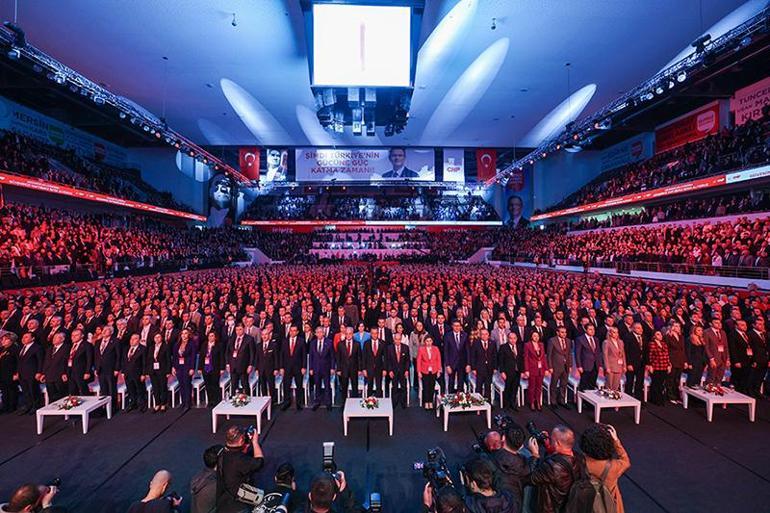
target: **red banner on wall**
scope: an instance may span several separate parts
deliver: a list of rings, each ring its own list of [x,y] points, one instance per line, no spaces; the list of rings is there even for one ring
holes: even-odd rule
[[[249,180],[256,181],[259,179],[260,157],[260,149],[256,147],[243,147],[239,149],[239,163],[240,173],[245,176]]]
[[[715,103],[692,112],[656,129],[655,136],[656,154],[662,153],[689,143],[697,141],[719,132],[720,103]]]
[[[485,181],[493,178],[496,174],[497,154],[495,149],[477,149],[476,152],[477,174],[478,181]]]

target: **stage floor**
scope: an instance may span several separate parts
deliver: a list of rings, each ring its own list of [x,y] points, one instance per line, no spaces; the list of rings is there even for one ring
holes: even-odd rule
[[[166,468],[174,474],[174,490],[184,497],[181,512],[189,511],[189,480],[202,466],[202,452],[209,444],[222,443],[224,430],[212,435],[210,409],[195,408],[183,414],[179,409],[162,415],[121,413],[111,419],[93,417],[88,435],[82,434],[79,420],[48,419],[42,437],[35,434],[35,416],[3,415],[0,421],[0,502],[5,502],[14,487],[25,482],[45,482],[60,476],[63,483],[58,502],[79,513],[124,513],[131,502],[142,497],[149,479],[157,469]],[[688,411],[674,405],[644,407],[640,425],[634,425],[632,409],[603,412],[601,421],[614,424],[631,457],[632,466],[620,483],[628,513],[677,513],[731,511],[770,511],[770,402],[759,400],[756,423],[749,423],[746,407],[715,408],[714,423],[706,422],[704,405],[694,400]],[[272,421],[264,423],[261,439],[267,462],[259,483],[269,487],[275,467],[286,460],[297,467],[299,487],[305,490],[312,474],[321,468],[322,441],[336,441],[336,460],[360,500],[373,490],[382,493],[385,512],[398,513],[417,512],[424,480],[420,474],[412,470],[412,461],[424,459],[426,449],[439,445],[443,448],[454,471],[470,453],[475,431],[485,430],[484,415],[452,415],[448,433],[443,433],[441,420],[415,406],[395,412],[394,437],[387,436],[387,420],[351,420],[348,437],[343,437],[342,410],[273,411]],[[592,422],[592,408],[586,405],[583,414],[560,409],[555,413],[546,408],[542,413],[523,412],[514,416],[521,424],[534,419],[540,428],[549,429],[556,423],[566,423],[579,432]],[[233,422],[247,426],[248,420],[236,417]]]

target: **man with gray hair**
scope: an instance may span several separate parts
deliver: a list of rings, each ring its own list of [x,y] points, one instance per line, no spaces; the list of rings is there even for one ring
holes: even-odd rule
[[[69,395],[88,395],[88,384],[91,380],[92,376],[93,360],[93,347],[87,342],[83,340],[83,332],[77,328],[71,335],[71,344],[67,364]]]
[[[93,347],[93,355],[94,371],[98,380],[99,386],[99,394],[102,396],[110,396],[112,399],[113,411],[117,411],[118,400],[117,385],[117,381],[119,373],[120,351],[118,339],[113,336],[113,328],[110,326],[104,326],[101,339],[98,344]]]
[[[68,354],[68,349],[64,346],[65,338],[64,333],[56,333],[53,338],[53,344],[46,350],[42,373],[41,382],[45,382],[50,402],[53,402],[63,397],[67,394],[67,384],[68,378],[67,374]]]

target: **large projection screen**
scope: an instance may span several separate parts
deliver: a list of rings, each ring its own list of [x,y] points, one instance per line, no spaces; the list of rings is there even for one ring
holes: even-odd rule
[[[330,86],[409,87],[411,59],[410,39],[411,8],[395,6],[369,6],[334,4],[313,4],[313,86]]]

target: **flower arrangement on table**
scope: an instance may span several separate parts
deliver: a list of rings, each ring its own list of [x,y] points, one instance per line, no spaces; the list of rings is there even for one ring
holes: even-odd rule
[[[601,387],[595,393],[601,397],[603,397],[612,400],[619,400],[623,397],[621,392]]]
[[[379,402],[377,398],[371,396],[365,398],[361,400],[360,405],[362,407],[371,410],[379,408]]]
[[[77,396],[67,396],[62,402],[59,406],[59,410],[70,410],[79,406],[83,404],[83,400]]]
[[[703,386],[703,390],[707,393],[714,394],[714,395],[723,396],[727,393],[727,389],[724,388],[720,385],[710,383]]]
[[[441,402],[442,406],[452,408],[461,408],[465,409],[473,407],[482,406],[488,401],[479,393],[457,392],[453,394],[447,394],[441,397]]]
[[[235,407],[241,407],[245,406],[250,403],[251,397],[244,393],[237,393],[231,397],[231,405]]]

